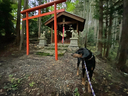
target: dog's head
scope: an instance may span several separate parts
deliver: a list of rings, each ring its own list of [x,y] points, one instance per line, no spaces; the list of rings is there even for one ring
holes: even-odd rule
[[[75,53],[72,54],[73,57],[78,58],[85,58],[90,54],[88,50],[89,49],[83,48],[78,49]]]

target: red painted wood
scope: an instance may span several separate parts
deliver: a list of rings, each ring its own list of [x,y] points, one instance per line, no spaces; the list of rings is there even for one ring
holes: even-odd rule
[[[36,18],[40,17],[52,14],[54,14],[54,11],[50,12],[49,12],[37,15],[29,17],[27,18],[30,19]],[[65,11],[65,9],[59,9],[61,10],[57,10],[57,13]],[[26,18],[22,18],[23,21],[27,19]]]
[[[58,60],[58,51],[57,46],[58,48],[57,43],[57,18],[56,7],[56,3],[54,3],[54,27],[55,35],[54,33],[55,43],[55,60]]]
[[[29,25],[28,16],[28,12],[26,12],[26,38],[27,42],[26,40],[27,50],[27,55],[29,55]]]
[[[21,14],[25,14],[27,12],[31,12],[36,10],[41,9],[54,5],[54,3],[58,4],[59,3],[66,2],[66,0],[57,0],[44,4],[40,5],[32,8],[21,11]]]

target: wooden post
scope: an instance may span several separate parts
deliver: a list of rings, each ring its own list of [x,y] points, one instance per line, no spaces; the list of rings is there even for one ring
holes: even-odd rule
[[[56,3],[54,3],[54,33],[55,45],[55,60],[58,60],[58,52],[57,49],[58,51],[57,46],[57,18],[56,7]]]
[[[76,29],[78,33],[79,36],[79,32],[78,23],[77,21]]]
[[[26,40],[27,50],[27,55],[29,55],[29,25],[28,16],[28,12],[26,12],[26,36],[27,42]]]

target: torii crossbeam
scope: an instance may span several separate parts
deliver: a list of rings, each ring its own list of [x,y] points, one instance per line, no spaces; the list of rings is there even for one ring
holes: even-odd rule
[[[26,39],[27,37],[26,43],[27,47],[26,50],[26,54],[29,55],[29,19],[31,19],[44,16],[52,14],[54,14],[54,27],[55,35],[54,33],[55,43],[55,60],[58,60],[58,55],[57,40],[57,15],[56,14],[60,12],[63,12],[64,10],[65,9],[56,10],[56,5],[63,2],[66,2],[66,0],[57,0],[44,4],[40,5],[32,8],[21,11],[21,14],[26,14],[26,18],[22,18],[22,20],[26,20]],[[54,5],[54,11],[41,14],[41,9],[51,6]],[[38,15],[33,16],[29,17],[29,14],[28,16],[29,12],[36,11],[34,10],[38,10]]]

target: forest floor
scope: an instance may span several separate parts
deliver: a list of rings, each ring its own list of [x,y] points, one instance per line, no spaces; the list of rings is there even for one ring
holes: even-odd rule
[[[5,50],[7,51],[0,54],[0,96],[76,96],[72,94],[74,94],[74,90],[78,87],[78,92],[80,95],[78,96],[89,96],[91,95],[87,93],[87,83],[84,87],[81,82],[82,78],[81,64],[80,67],[80,74],[78,77],[76,74],[77,69],[76,68],[77,59],[72,57],[70,52],[67,51],[64,55],[65,56],[60,56],[58,57],[58,61],[55,61],[55,57],[53,56],[42,56],[34,54],[34,48],[30,50],[30,55],[26,56],[26,52],[25,50],[21,51],[18,51],[17,48],[10,48],[9,50]],[[128,96],[128,74],[118,71],[112,62],[109,62],[101,58],[96,57],[96,66],[92,80],[93,89],[94,89],[96,96]]]

